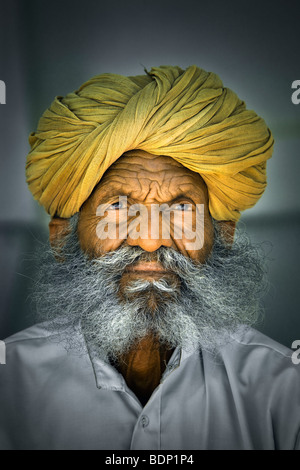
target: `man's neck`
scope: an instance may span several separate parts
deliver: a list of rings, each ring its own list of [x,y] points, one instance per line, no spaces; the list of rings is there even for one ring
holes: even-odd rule
[[[145,405],[149,399],[155,388],[159,385],[162,375],[171,356],[173,351],[166,346],[160,344],[158,340],[152,335],[148,335],[136,346],[132,348],[129,352],[121,356],[116,367],[123,376],[127,384],[137,396],[142,404]]]

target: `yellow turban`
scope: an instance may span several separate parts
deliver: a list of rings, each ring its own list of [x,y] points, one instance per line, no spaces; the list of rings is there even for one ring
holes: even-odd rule
[[[152,154],[170,156],[186,167],[200,174],[208,187],[210,210],[212,216],[218,220],[238,220],[241,211],[254,205],[263,193],[266,186],[266,161],[272,154],[273,138],[265,123],[254,111],[248,110],[234,92],[224,87],[218,76],[193,66],[183,70],[176,66],[160,66],[152,69],[144,75],[132,77],[110,74],[104,74],[96,76],[82,85],[79,90],[62,97],[57,97],[41,118],[36,132],[31,134],[29,140],[31,148],[27,158],[26,173],[29,187],[34,196],[52,216],[67,218],[78,212],[110,165],[126,152],[135,149],[140,149]]]

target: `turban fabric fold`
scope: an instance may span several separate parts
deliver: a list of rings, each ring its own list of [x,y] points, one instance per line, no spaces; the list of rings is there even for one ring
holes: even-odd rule
[[[261,196],[266,186],[266,161],[272,155],[273,138],[263,119],[251,110],[247,110],[244,104],[231,89],[225,88],[217,75],[191,65],[185,71],[176,66],[162,66],[153,68],[144,75],[129,77],[113,74],[104,74],[96,76],[82,85],[78,91],[56,98],[40,119],[37,130],[29,136],[31,148],[27,158],[26,173],[29,189],[50,215],[67,218],[78,212],[106,171],[117,159],[130,150],[140,149],[155,155],[169,156],[191,170],[200,174],[207,185],[211,215],[217,220],[238,220],[241,211],[253,206]]]

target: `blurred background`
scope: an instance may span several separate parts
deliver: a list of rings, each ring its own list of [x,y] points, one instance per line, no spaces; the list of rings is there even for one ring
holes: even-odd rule
[[[0,79],[6,83],[6,104],[0,104],[0,251],[0,340],[34,323],[33,310],[29,297],[36,268],[31,258],[36,247],[46,241],[49,218],[33,199],[26,186],[24,171],[29,133],[35,129],[40,116],[57,95],[63,95],[76,89],[91,76],[107,72],[129,75],[142,74],[144,68],[161,65],[178,65],[183,68],[195,64],[220,76],[225,86],[231,88],[253,109],[264,118],[274,134],[275,144],[274,157],[268,162],[268,187],[263,197],[254,208],[243,214],[240,225],[247,230],[254,242],[263,243],[268,254],[270,289],[264,298],[265,320],[258,328],[272,338],[289,347],[295,339],[300,339],[299,285],[300,277],[299,259],[300,239],[300,157],[300,106],[292,103],[292,82],[300,79],[300,3],[296,1],[248,1],[156,0],[145,2],[138,0],[86,0],[82,1],[70,0],[0,0]]]

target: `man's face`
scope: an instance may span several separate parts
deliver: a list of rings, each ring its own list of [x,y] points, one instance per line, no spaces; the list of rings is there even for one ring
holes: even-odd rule
[[[214,237],[213,225],[208,208],[208,196],[205,183],[200,176],[169,157],[161,157],[143,153],[132,156],[122,156],[108,170],[88,201],[83,206],[79,216],[78,229],[78,234],[81,247],[91,258],[96,258],[106,253],[117,250],[121,245],[138,246],[148,253],[153,253],[162,246],[169,247],[174,249],[192,260],[202,263],[208,258],[212,248]],[[126,233],[126,238],[113,238],[100,239],[95,231],[100,218],[97,214],[97,208],[101,205],[107,209],[106,217],[114,217],[120,222],[121,214],[133,204],[141,205],[148,213],[148,226],[142,237],[133,237],[130,228],[131,218],[127,218]],[[138,278],[154,279],[163,275],[167,275],[161,265],[149,256],[147,261],[140,261],[127,269],[123,276],[122,283]],[[204,224],[201,228],[204,235],[204,241],[199,249],[190,249],[190,234],[184,225],[183,211],[189,209],[191,216],[191,227],[194,234],[197,228],[196,223],[197,205],[203,205],[204,213]],[[165,238],[162,228],[163,218],[159,213],[160,226],[158,236],[154,239],[151,229],[151,209],[155,205],[160,207],[163,203],[174,209],[170,217],[169,237]],[[126,196],[127,208],[119,206],[119,196]],[[174,218],[177,211],[181,212],[180,216],[176,224]],[[182,236],[177,238],[178,228],[180,228]],[[183,225],[178,226],[178,221]]]

